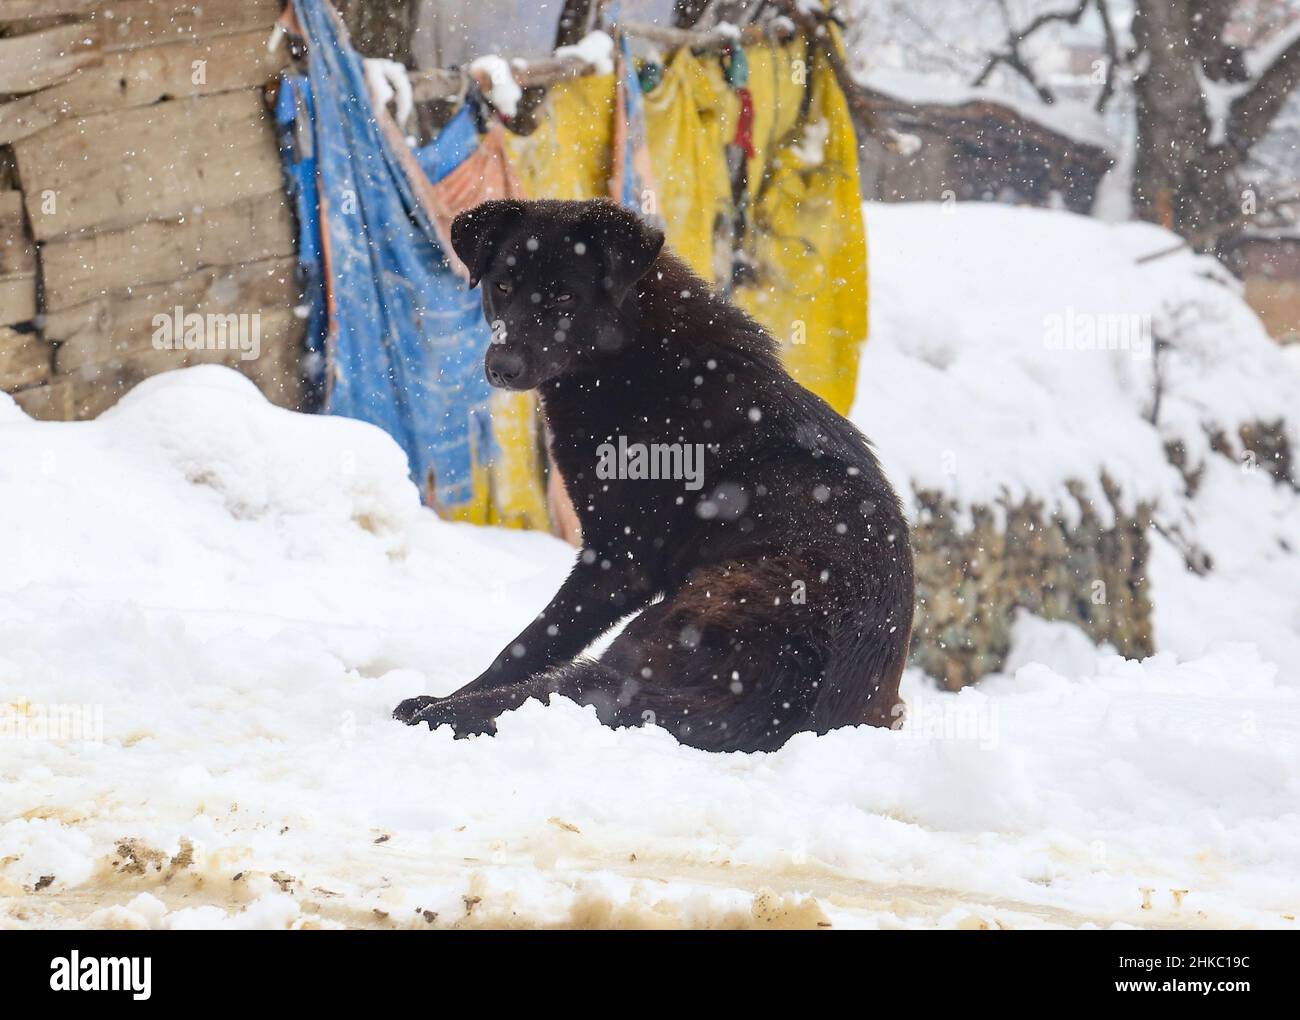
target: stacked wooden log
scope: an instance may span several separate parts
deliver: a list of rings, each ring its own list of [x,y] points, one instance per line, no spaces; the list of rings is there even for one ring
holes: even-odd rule
[[[148,375],[200,362],[221,362],[243,370],[277,403],[295,407],[300,400],[302,319],[293,311],[299,300],[294,271],[295,236],[264,89],[287,59],[284,46],[272,53],[267,45],[281,0],[205,0],[201,5],[160,0],[0,0],[0,384],[34,417],[61,419],[93,417]],[[186,315],[258,316],[259,354],[201,344],[159,348],[155,322],[179,309]]]

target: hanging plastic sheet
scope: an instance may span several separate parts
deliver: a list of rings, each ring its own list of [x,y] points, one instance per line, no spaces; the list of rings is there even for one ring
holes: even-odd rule
[[[754,156],[748,167],[749,206],[740,262],[743,268],[732,297],[781,340],[783,359],[794,377],[842,413],[847,413],[854,398],[860,348],[868,333],[867,248],[861,208],[856,136],[846,101],[825,53],[800,36],[785,45],[747,47],[748,87],[752,95]],[[833,29],[826,44],[841,47],[838,33]]]
[[[536,129],[528,136],[510,135],[507,140],[507,151],[525,192],[531,198],[548,198],[580,200],[607,197],[612,169],[612,118],[615,105],[615,92],[611,75],[595,75],[565,80],[550,86]]]
[[[696,57],[685,49],[675,52],[656,87],[643,97],[647,141],[654,181],[650,208],[662,217],[669,245],[700,275],[731,295],[779,339],[787,368],[803,383],[843,413],[853,402],[860,345],[867,335],[866,241],[862,220],[855,133],[847,106],[825,55],[801,36],[783,44],[765,43],[743,48],[744,92],[729,85],[718,57]],[[585,199],[615,194],[626,178],[616,175],[618,95],[611,75],[572,79],[551,87],[539,128],[530,137],[510,137],[506,143],[528,196]],[[740,217],[726,158],[728,145],[746,152]],[[828,44],[841,45],[833,29]]]
[[[654,201],[655,183],[648,144],[644,100],[626,36],[620,32],[615,57],[615,100],[612,130],[613,138],[613,161],[609,185],[611,197],[654,222],[660,221]]]
[[[305,386],[304,409],[313,412],[322,411],[325,399],[325,373],[328,326],[327,303],[317,190],[317,166],[314,136],[314,111],[310,88],[304,76],[285,74],[282,78],[276,99],[275,118],[288,194],[295,207],[298,227],[297,244],[299,275],[308,317],[304,344],[306,351],[303,368]]]
[[[467,101],[442,129],[434,142],[414,150],[414,156],[429,183],[436,184],[444,179],[473,155],[480,144],[479,116],[473,104]]]
[[[475,459],[475,501],[458,516],[473,522],[542,529],[549,527],[550,518],[543,486],[542,448],[533,394],[490,390],[489,403],[493,440],[493,457]],[[467,275],[450,247],[450,222],[460,212],[493,198],[523,197],[523,192],[506,153],[504,129],[498,124],[491,124],[471,151],[457,124],[472,107],[466,107],[449,123],[434,144],[415,154],[423,161],[436,154],[428,150],[464,148],[468,153],[453,168],[441,173],[436,181],[421,187],[454,270],[463,278]],[[437,158],[445,165],[448,161],[445,152]],[[475,291],[476,310],[479,300]]]
[[[359,56],[352,50],[335,12],[322,0],[294,0],[297,25],[309,48],[308,77],[287,76],[281,93],[282,138],[309,137],[311,145],[285,145],[286,167],[306,239],[299,246],[305,280],[321,279],[323,295],[316,308],[324,308],[322,400],[326,412],[359,418],[384,428],[403,446],[424,499],[449,517],[540,526],[546,523],[535,460],[524,470],[533,481],[516,484],[512,474],[531,451],[519,449],[527,440],[504,414],[500,429],[510,440],[510,450],[501,450],[490,412],[492,396],[482,370],[482,357],[492,337],[482,318],[478,294],[470,291],[446,256],[445,231],[457,201],[474,201],[456,171],[480,157],[481,144],[472,146],[463,121],[416,157],[385,113],[371,110]],[[505,157],[499,135],[482,158],[488,161]],[[439,180],[434,184],[420,167],[423,162]]]
[[[727,220],[731,213],[731,193],[724,153],[726,142],[723,132],[726,104],[731,100],[719,79],[686,47],[674,53],[655,88],[644,97],[651,162],[655,172],[657,208],[664,221],[668,245],[708,282],[717,283],[720,261],[729,273],[729,253],[718,256],[714,249],[719,220]]]

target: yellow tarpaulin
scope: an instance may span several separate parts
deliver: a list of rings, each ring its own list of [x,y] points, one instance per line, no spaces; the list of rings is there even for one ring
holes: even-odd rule
[[[653,211],[663,218],[668,246],[708,282],[717,283],[720,262],[729,263],[730,251],[725,252],[725,261],[716,250],[715,226],[719,217],[729,221],[732,214],[731,189],[724,149],[731,136],[725,133],[727,108],[734,100],[717,70],[716,61],[703,62],[685,48],[678,50],[665,69],[660,84],[644,98],[647,124],[647,137],[654,180]]]
[[[610,74],[569,79],[551,86],[539,116],[540,125],[528,136],[510,135],[507,149],[524,192],[532,199],[546,198],[582,200],[608,196],[612,157],[613,116],[615,97],[614,79]]]
[[[761,44],[745,48],[752,97],[754,157],[748,160],[748,216],[742,247],[746,269],[731,296],[780,339],[786,366],[799,381],[846,414],[854,397],[860,344],[867,335],[866,242],[861,213],[856,137],[847,104],[824,54],[799,37],[785,44]],[[720,289],[727,289],[734,208],[725,152],[736,133],[742,103],[726,82],[718,59],[679,50],[670,61],[657,88],[643,98],[654,182],[643,197],[643,212],[662,217],[669,246],[697,272]],[[530,136],[510,136],[505,144],[524,194],[533,198],[591,199],[610,195],[615,91],[613,75],[574,78],[551,86],[537,128]],[[494,428],[504,456],[493,468],[494,501],[505,510],[490,514],[495,521],[534,527],[541,502],[536,420],[530,394],[502,394],[493,404]],[[499,500],[513,492],[509,507]]]
[[[784,361],[791,374],[842,414],[848,413],[855,393],[859,352],[868,330],[867,254],[861,207],[856,136],[845,97],[824,54],[809,51],[800,37],[782,46],[748,48],[749,84],[753,96],[756,157],[749,161],[750,210],[745,250],[755,268],[755,279],[738,287],[733,298],[781,340]],[[805,89],[810,89],[806,115],[802,113]]]

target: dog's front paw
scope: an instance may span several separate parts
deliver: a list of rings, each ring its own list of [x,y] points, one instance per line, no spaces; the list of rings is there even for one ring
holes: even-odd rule
[[[495,718],[484,716],[453,696],[447,697],[418,696],[403,701],[394,712],[394,718],[409,725],[427,724],[431,730],[443,725],[451,726],[456,737],[461,738],[473,735],[495,733]]]
[[[431,706],[437,703],[440,699],[434,696],[423,695],[406,699],[397,706],[393,713],[393,718],[408,725],[413,725],[423,720],[418,717]]]

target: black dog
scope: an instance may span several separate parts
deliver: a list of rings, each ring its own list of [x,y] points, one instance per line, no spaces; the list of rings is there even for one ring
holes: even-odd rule
[[[550,603],[479,678],[446,698],[409,698],[394,713],[404,723],[450,724],[458,736],[494,732],[496,717],[531,698],[558,694],[594,707],[607,725],[659,724],[685,743],[709,750],[774,750],[797,732],[894,721],[913,615],[913,576],[907,526],[894,493],[860,432],[783,370],[772,337],[663,248],[663,236],[612,202],[489,201],[455,218],[452,245],[483,291],[483,307],[495,334],[484,365],[493,386],[537,390],[553,437],[553,454],[581,523],[584,546],[571,573]],[[598,660],[574,657],[612,624],[641,610]]]

